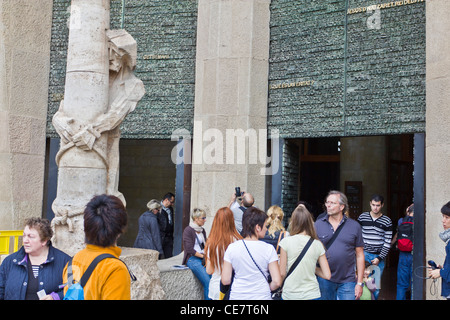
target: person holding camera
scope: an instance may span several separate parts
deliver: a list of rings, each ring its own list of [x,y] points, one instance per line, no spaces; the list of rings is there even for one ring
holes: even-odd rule
[[[187,266],[194,274],[198,278],[202,285],[204,290],[204,299],[209,301],[209,284],[211,277],[206,271],[205,264],[205,253],[204,249],[207,238],[205,229],[203,228],[206,218],[206,211],[196,208],[191,211],[191,218],[192,220],[189,226],[184,229],[182,239],[183,239],[184,255],[182,264]]]
[[[439,265],[429,270],[429,276],[433,279],[442,278],[441,285],[441,295],[448,300],[450,300],[450,201],[441,208],[442,218],[442,222],[444,230],[439,235],[440,239],[444,241],[446,245],[445,249],[446,253],[446,257],[443,266]]]
[[[241,191],[240,187],[235,187],[235,193],[232,194],[228,207],[230,208],[233,213],[236,227],[237,230],[240,234],[242,231],[242,218],[247,209],[253,206],[254,202],[254,197],[249,193]]]

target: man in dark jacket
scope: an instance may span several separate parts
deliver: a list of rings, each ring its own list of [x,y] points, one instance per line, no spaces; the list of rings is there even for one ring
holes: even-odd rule
[[[173,234],[174,228],[174,214],[173,205],[175,201],[175,194],[168,192],[163,198],[161,202],[162,207],[159,215],[158,216],[158,221],[160,230],[162,247],[164,252],[164,257],[169,258],[173,256],[173,242],[174,238]]]

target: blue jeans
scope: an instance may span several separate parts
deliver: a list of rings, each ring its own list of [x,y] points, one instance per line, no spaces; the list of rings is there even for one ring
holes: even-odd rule
[[[191,269],[194,274],[202,284],[204,292],[204,299],[206,300],[210,300],[208,295],[209,291],[209,284],[211,277],[211,275],[207,274],[205,267],[205,266],[202,265],[202,259],[199,258],[194,256],[191,256],[188,260],[186,264],[189,269]]]
[[[338,283],[334,282],[318,277],[317,278],[320,288],[321,296],[321,300],[355,300],[355,290],[356,282]]]
[[[375,272],[373,276],[376,280],[377,285],[378,289],[377,289],[373,292],[375,300],[377,300],[379,295],[380,289],[379,284],[381,283],[381,279],[384,269],[385,265],[385,261],[381,259],[376,270],[374,268]],[[377,254],[371,253],[364,251],[365,259],[367,261],[370,263],[374,259],[379,255]]]
[[[412,268],[412,262],[413,258],[411,252],[404,252],[400,251],[399,256],[398,266],[397,273],[397,291],[396,300],[406,300],[406,293],[411,286]]]

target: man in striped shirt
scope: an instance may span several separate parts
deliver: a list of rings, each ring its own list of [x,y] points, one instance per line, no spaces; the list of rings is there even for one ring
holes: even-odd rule
[[[392,229],[393,227],[391,219],[382,213],[381,210],[384,205],[384,198],[378,194],[371,197],[370,205],[371,209],[370,212],[365,212],[360,215],[357,220],[361,224],[364,244],[364,250],[365,260],[369,262],[374,266],[378,266],[378,268],[374,268],[375,273],[374,277],[379,277],[376,279],[380,280],[385,266],[385,260],[389,252],[392,238]],[[379,294],[379,288],[374,293],[375,299],[377,299]]]

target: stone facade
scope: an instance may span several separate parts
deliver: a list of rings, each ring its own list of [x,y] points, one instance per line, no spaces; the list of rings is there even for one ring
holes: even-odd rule
[[[12,0],[0,2],[0,185],[0,229],[10,229],[21,228],[27,218],[34,216],[40,216],[42,211],[42,198],[44,190],[43,180],[45,167],[45,136],[47,115],[48,75],[50,68],[49,56],[51,33],[52,1],[48,0],[41,1]]]
[[[220,62],[197,56],[198,52],[207,55],[211,45],[203,37],[197,44],[197,27],[211,21],[216,22],[224,30],[233,25],[233,12],[240,12],[243,20],[253,14],[263,14],[253,27],[263,26],[264,33],[269,29],[270,37],[266,38],[255,32],[246,34],[253,45],[246,74],[238,74],[255,88],[248,89],[241,98],[260,93],[258,104],[268,103],[257,111],[261,124],[248,123],[242,128],[280,128],[283,138],[373,135],[426,132],[426,258],[442,263],[445,254],[443,242],[436,235],[442,230],[439,211],[450,193],[448,185],[449,172],[446,160],[450,154],[448,130],[443,130],[449,122],[449,67],[450,46],[448,41],[450,4],[445,0],[408,0],[379,2],[380,6],[369,12],[372,1],[251,1],[260,11],[243,7],[242,1],[193,1],[173,1],[170,6],[164,1],[126,1],[124,26],[146,49],[138,52],[137,71],[145,83],[147,94],[137,108],[135,115],[123,123],[123,138],[150,138],[169,139],[174,128],[184,128],[194,133],[194,117],[202,117],[207,104],[196,105],[196,86],[207,89],[204,82],[196,80],[196,69],[201,59],[210,63],[232,63],[231,55]],[[63,98],[68,15],[69,0],[40,1],[8,0],[0,3],[0,161],[0,221],[2,229],[21,229],[25,217],[40,215],[44,190],[45,160],[45,137],[56,137],[50,120]],[[243,187],[252,179],[251,170],[245,168],[235,172],[225,185],[217,186],[216,194],[229,195],[237,183]],[[210,31],[200,34],[225,51],[243,39],[236,37],[226,46],[215,37],[232,35]],[[206,182],[193,178],[195,203],[202,203],[201,192],[209,192],[210,178]],[[121,25],[121,6],[117,0],[112,8],[111,26],[115,28]],[[214,126],[223,119],[221,107],[211,111],[209,119]],[[214,21],[221,13],[213,9],[220,5],[224,8],[232,3],[238,11],[231,10],[218,21]],[[236,85],[236,78],[221,76],[224,85]],[[255,112],[248,108],[244,118],[251,121]],[[212,214],[220,200],[215,200],[209,204]],[[233,114],[227,121],[239,120],[241,114]],[[426,299],[437,299],[427,291]],[[267,73],[262,81],[257,72]],[[197,178],[204,168],[197,168]],[[262,200],[266,194],[257,191]],[[260,54],[264,59],[252,59]],[[211,177],[213,169],[206,172]],[[206,74],[206,79],[214,78]]]

